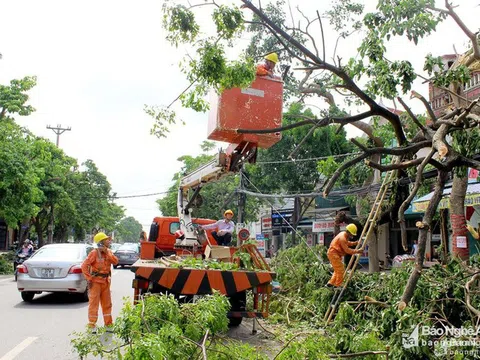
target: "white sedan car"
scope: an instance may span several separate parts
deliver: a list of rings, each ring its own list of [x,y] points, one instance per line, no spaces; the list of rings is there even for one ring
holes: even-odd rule
[[[35,295],[44,292],[65,292],[78,294],[83,301],[88,301],[88,288],[87,283],[82,273],[81,264],[87,256],[89,252],[93,250],[92,246],[88,244],[65,244],[49,244],[44,246],[37,251],[25,262],[17,267],[18,271],[17,289],[21,292],[22,299],[27,302],[32,301]]]

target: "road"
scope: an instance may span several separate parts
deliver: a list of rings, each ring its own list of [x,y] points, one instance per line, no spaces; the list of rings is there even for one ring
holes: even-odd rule
[[[80,302],[76,297],[65,294],[55,294],[49,293],[36,295],[32,303],[23,302],[12,276],[0,276],[0,360],[49,360],[53,359],[64,360],[79,359],[70,346],[71,333],[84,330],[87,323],[87,313],[88,303]],[[133,293],[131,282],[134,276],[130,269],[119,269],[112,272],[112,297],[114,317],[120,312],[125,296],[131,297]],[[100,309],[99,318],[99,325],[103,325]]]
[[[85,330],[87,322],[87,315],[88,303],[79,302],[77,298],[68,294],[58,294],[48,293],[37,295],[31,303],[27,303],[22,300],[12,276],[0,276],[0,360],[78,360],[79,356],[74,353],[70,342],[72,333]],[[123,306],[124,297],[129,297],[130,302],[133,294],[131,284],[134,274],[128,269],[119,269],[112,271],[112,298],[114,319],[118,314]],[[273,349],[279,346],[265,337],[261,327],[255,337],[251,335],[252,319],[244,319],[242,326],[231,328],[228,332],[228,336],[234,339],[250,343],[255,346],[262,345],[266,348]],[[100,309],[99,314],[99,325],[104,325]],[[95,359],[92,355],[87,360]]]

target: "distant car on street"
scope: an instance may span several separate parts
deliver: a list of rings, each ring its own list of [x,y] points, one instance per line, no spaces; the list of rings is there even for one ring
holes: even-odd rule
[[[110,249],[114,254],[122,245],[123,244],[117,243],[112,243]]]
[[[138,243],[125,243],[118,247],[120,248],[113,253],[118,258],[119,262],[118,265],[114,265],[114,268],[117,268],[118,266],[133,265],[139,258],[139,253],[140,251]]]
[[[22,299],[27,302],[32,301],[35,295],[44,292],[66,292],[74,294],[78,294],[80,299],[84,301],[88,301],[88,289],[87,282],[81,270],[81,265],[93,247],[88,244],[77,244],[64,243],[60,244],[51,244],[45,245],[34,253],[31,257],[18,267],[17,289],[21,292]]]

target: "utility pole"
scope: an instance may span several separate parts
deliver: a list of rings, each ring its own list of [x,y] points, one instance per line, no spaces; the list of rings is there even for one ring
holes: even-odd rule
[[[60,124],[58,124],[57,127],[53,127],[49,125],[47,125],[47,129],[50,129],[54,131],[54,132],[57,136],[56,142],[56,146],[59,147],[59,139],[60,135],[64,133],[66,131],[71,131],[71,127],[66,128],[62,128]]]

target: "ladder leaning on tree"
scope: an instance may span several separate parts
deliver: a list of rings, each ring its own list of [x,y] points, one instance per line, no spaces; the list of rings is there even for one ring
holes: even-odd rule
[[[384,201],[388,196],[391,186],[397,175],[397,170],[389,170],[386,174],[377,195],[367,219],[364,227],[359,239],[356,249],[364,250],[365,246],[367,245],[367,241],[375,227],[376,223],[380,214],[380,210]],[[325,315],[324,320],[328,325],[336,312],[345,290],[353,276],[360,259],[360,254],[356,254],[351,257],[346,270],[346,276],[341,286],[336,289],[329,307]],[[397,163],[400,159],[395,156],[392,163]]]

